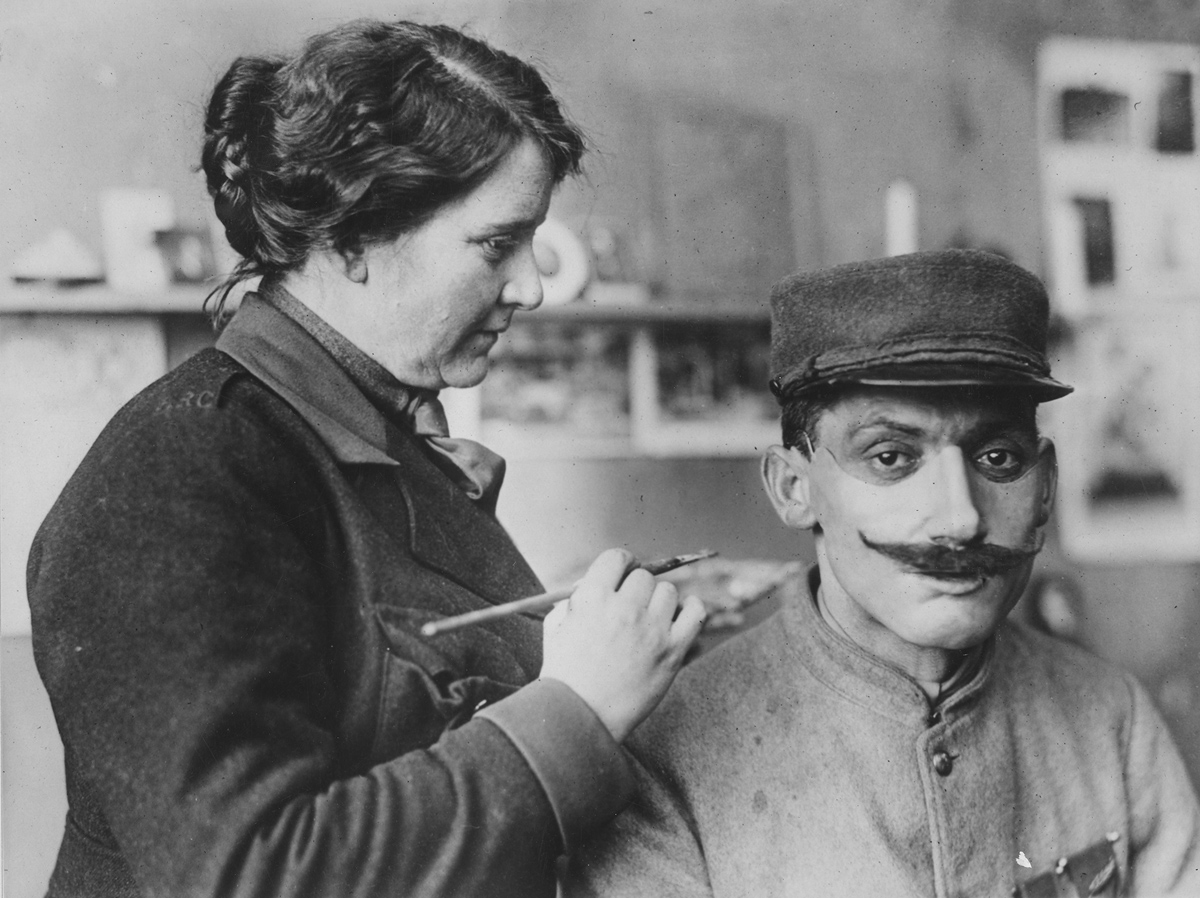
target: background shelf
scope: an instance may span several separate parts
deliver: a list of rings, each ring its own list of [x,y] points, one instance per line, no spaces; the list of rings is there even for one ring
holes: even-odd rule
[[[630,325],[684,323],[763,323],[769,321],[769,312],[764,301],[742,296],[719,300],[707,296],[675,295],[654,298],[642,285],[598,283],[591,286],[579,300],[560,305],[539,307],[535,312],[521,313],[515,320],[520,323],[548,322],[565,323],[626,324]],[[201,313],[204,301],[211,288],[206,285],[174,285],[161,291],[142,293],[116,290],[104,284],[72,285],[40,284],[16,284],[9,282],[0,286],[0,313],[35,313],[58,314]]]

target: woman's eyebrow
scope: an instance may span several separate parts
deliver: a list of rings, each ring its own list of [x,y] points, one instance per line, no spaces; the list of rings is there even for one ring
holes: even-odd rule
[[[522,233],[535,230],[539,227],[543,220],[542,216],[537,215],[514,218],[490,223],[479,230],[484,237],[503,234]]]

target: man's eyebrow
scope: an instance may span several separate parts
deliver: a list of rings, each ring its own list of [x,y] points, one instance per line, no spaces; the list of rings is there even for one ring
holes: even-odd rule
[[[1036,425],[1031,426],[1029,422],[1017,416],[1004,416],[995,419],[981,421],[969,428],[964,436],[969,439],[982,439],[1009,434],[1036,436],[1037,432]]]
[[[1030,429],[1020,416],[1004,414],[996,417],[975,422],[960,433],[958,439],[968,442],[981,440],[1005,434],[1028,433]],[[847,437],[853,438],[867,431],[878,429],[893,431],[915,438],[925,437],[930,433],[929,428],[881,415],[867,418],[847,429]]]
[[[874,416],[866,419],[848,428],[848,436],[853,437],[865,431],[878,428],[893,430],[915,437],[920,437],[927,433],[926,429],[916,425],[902,422],[885,416]]]

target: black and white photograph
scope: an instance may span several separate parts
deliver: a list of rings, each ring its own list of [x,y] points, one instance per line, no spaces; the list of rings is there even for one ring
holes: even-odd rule
[[[1200,0],[5,0],[0,13],[0,893],[6,898],[1200,898]]]

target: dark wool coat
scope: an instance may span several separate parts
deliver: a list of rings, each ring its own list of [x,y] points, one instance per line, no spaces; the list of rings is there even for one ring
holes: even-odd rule
[[[662,703],[627,743],[639,763],[640,791],[626,811],[573,856],[567,898],[758,898],[762,896],[1008,898],[1018,886],[1024,896],[1200,896],[1200,806],[1165,724],[1142,688],[1130,677],[1075,647],[1007,622],[995,633],[975,675],[933,709],[918,683],[835,632],[822,617],[810,590],[796,584],[775,616],[685,668]]]
[[[425,621],[538,592],[541,586],[494,517],[473,504],[424,454],[415,436],[388,425],[326,352],[289,318],[249,297],[217,345],[231,352],[205,350],[134,398],[104,430],[57,501],[36,538],[28,569],[36,661],[52,701],[65,750],[69,811],[51,896],[277,896],[554,895],[553,860],[573,839],[612,816],[628,797],[629,773],[607,730],[570,688],[554,681],[535,681],[540,665],[540,622],[517,616],[429,641],[417,632]]]

